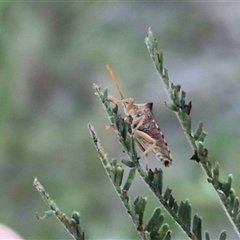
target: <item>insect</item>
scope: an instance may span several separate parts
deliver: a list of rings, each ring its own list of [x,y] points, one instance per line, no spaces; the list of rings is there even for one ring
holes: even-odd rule
[[[154,118],[152,110],[153,106],[152,102],[148,103],[138,104],[134,103],[134,98],[124,98],[116,77],[112,69],[109,65],[105,65],[110,74],[120,95],[121,99],[118,99],[110,95],[108,97],[109,101],[115,104],[122,104],[124,111],[126,115],[130,121],[134,136],[136,137],[136,141],[139,147],[143,152],[140,158],[148,155],[149,152],[152,152],[159,161],[163,163],[165,167],[169,167],[172,163],[172,159],[169,148],[164,136],[156,122]],[[146,161],[146,169],[148,169],[148,164]]]

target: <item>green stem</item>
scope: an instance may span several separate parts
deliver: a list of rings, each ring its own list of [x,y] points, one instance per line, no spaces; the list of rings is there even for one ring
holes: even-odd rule
[[[182,221],[177,215],[171,208],[161,195],[155,193],[154,191],[149,184],[148,180],[148,176],[147,172],[143,169],[139,161],[137,153],[135,149],[135,141],[134,136],[130,136],[132,135],[128,133],[131,132],[131,126],[125,122],[122,118],[120,114],[119,114],[111,107],[110,103],[106,100],[108,92],[106,88],[103,92],[100,86],[94,84],[94,90],[95,88],[97,94],[101,100],[105,109],[109,119],[113,125],[113,128],[117,134],[119,138],[120,143],[123,145],[132,162],[135,166],[140,175],[143,179],[145,183],[149,185],[154,194],[158,199],[162,205],[166,210],[172,218],[180,227],[186,234],[190,239],[197,240],[197,239],[194,233],[187,228],[182,222]],[[95,139],[93,143],[97,142]]]
[[[193,135],[192,131],[188,131],[182,115],[182,110],[179,106],[179,99],[178,90],[180,91],[179,85],[175,85],[169,82],[167,69],[164,68],[163,63],[163,53],[158,51],[157,40],[153,36],[151,29],[148,30],[148,35],[145,39],[146,44],[151,58],[155,67],[160,75],[166,88],[169,97],[172,102],[171,104],[166,103],[165,105],[176,113],[179,120],[181,126],[194,152],[196,152],[199,150]],[[236,217],[232,218],[231,212],[228,209],[228,196],[224,195],[219,187],[221,184],[219,181],[217,185],[214,185],[214,181],[212,181],[213,175],[211,168],[211,163],[207,154],[203,154],[197,157],[201,167],[207,176],[209,181],[212,185],[220,201],[219,201],[229,220],[233,226],[240,239],[240,226],[239,221]],[[189,117],[190,112],[187,112],[190,122],[191,122],[190,115]],[[202,141],[203,141],[205,136],[203,134]],[[207,148],[203,149],[208,152]],[[184,97],[185,99],[185,92]]]

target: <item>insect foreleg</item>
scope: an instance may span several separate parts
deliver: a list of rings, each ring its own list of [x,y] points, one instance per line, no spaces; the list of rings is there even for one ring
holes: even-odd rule
[[[134,102],[134,99],[133,98],[119,99],[118,99],[111,95],[108,96],[108,101],[109,101],[117,105],[118,104],[122,104],[127,106],[125,108],[124,106],[124,111],[127,116],[129,116],[130,112],[132,111],[132,107]]]
[[[116,105],[121,103],[121,100],[117,98],[113,97],[115,96],[109,95],[108,96],[108,101],[109,101],[115,104]]]
[[[133,120],[131,124],[133,128],[133,132],[136,132],[143,123],[145,119],[145,116],[140,116],[142,117],[139,117]]]

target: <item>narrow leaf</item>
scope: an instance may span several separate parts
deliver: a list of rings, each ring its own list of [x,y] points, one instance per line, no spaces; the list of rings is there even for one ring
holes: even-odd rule
[[[114,184],[117,186],[121,186],[123,176],[124,172],[124,169],[122,167],[118,166],[116,169],[114,181]]]
[[[178,216],[182,221],[183,219],[185,209],[185,205],[181,200],[178,212]]]
[[[173,190],[167,187],[164,193],[163,199],[167,202],[169,199],[170,195],[172,191]]]
[[[178,107],[174,104],[170,102],[164,102],[164,106],[168,109],[172,111],[177,112],[178,111]]]
[[[210,240],[210,236],[208,231],[206,231],[205,234],[205,240]]]
[[[196,214],[195,214],[193,219],[192,232],[194,233],[198,240],[202,240],[202,221],[200,217]]]
[[[191,224],[191,206],[188,200],[186,200],[184,205],[185,205],[183,218],[182,219],[184,224],[187,228],[188,229],[190,230]]]
[[[237,196],[234,201],[233,210],[233,214],[235,217],[238,213],[239,211],[240,201],[239,203],[239,199]]]
[[[226,231],[222,231],[224,232],[221,232],[219,239],[220,240],[226,240],[227,238],[227,236]]]
[[[163,223],[164,219],[164,217],[161,213],[161,209],[160,208],[156,208],[153,213],[151,217],[150,218],[149,222],[147,223],[146,230],[149,232],[158,232],[160,228]]]
[[[162,225],[160,230],[159,233],[160,239],[163,239],[169,231],[169,225],[165,223],[165,224]]]
[[[132,184],[136,174],[136,168],[131,168],[128,175],[127,179],[123,187],[124,192],[125,191],[128,191],[131,185]]]
[[[122,159],[121,163],[122,161],[122,163],[130,168],[134,168],[136,166],[134,162],[130,161],[131,160]]]

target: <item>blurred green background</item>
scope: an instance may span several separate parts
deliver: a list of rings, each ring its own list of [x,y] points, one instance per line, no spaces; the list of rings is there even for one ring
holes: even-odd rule
[[[240,3],[176,2],[48,2],[9,2],[0,4],[1,21],[0,30],[0,180],[1,195],[0,222],[13,228],[26,239],[71,239],[64,229],[55,218],[38,222],[34,214],[37,210],[41,215],[47,208],[32,185],[33,180],[36,176],[64,212],[70,215],[74,209],[81,212],[83,226],[89,239],[140,239],[108,179],[96,153],[87,129],[87,123],[93,124],[109,157],[123,158],[122,149],[113,131],[106,131],[105,127],[109,122],[98,98],[94,96],[93,83],[99,84],[103,87],[109,86],[111,94],[118,96],[105,65],[110,64],[115,72],[126,97],[134,97],[137,103],[154,102],[154,114],[170,146],[174,163],[170,169],[164,169],[164,184],[171,187],[178,201],[189,198],[193,206],[193,211],[204,217],[203,228],[208,229],[212,237],[217,237],[222,229],[227,229],[230,240],[236,237],[217,201],[212,189],[207,183],[205,175],[196,163],[189,161],[192,152],[174,114],[163,107],[163,102],[167,100],[167,95],[151,61],[144,42],[148,27],[152,27],[154,34],[158,39],[160,48],[164,51],[165,65],[169,71],[170,80],[181,85],[188,95],[188,99],[193,101],[193,129],[202,120],[208,135],[205,143],[210,150],[211,161],[220,161],[222,179],[226,179],[229,172],[234,174],[234,186],[236,190],[240,189],[240,177],[239,172],[240,112],[239,107],[240,97],[240,33],[239,29],[240,11]],[[148,196],[147,219],[158,203],[138,176],[130,192],[131,196],[141,195]],[[186,239],[179,229],[169,220],[175,239]],[[150,167],[162,167],[152,156]]]

